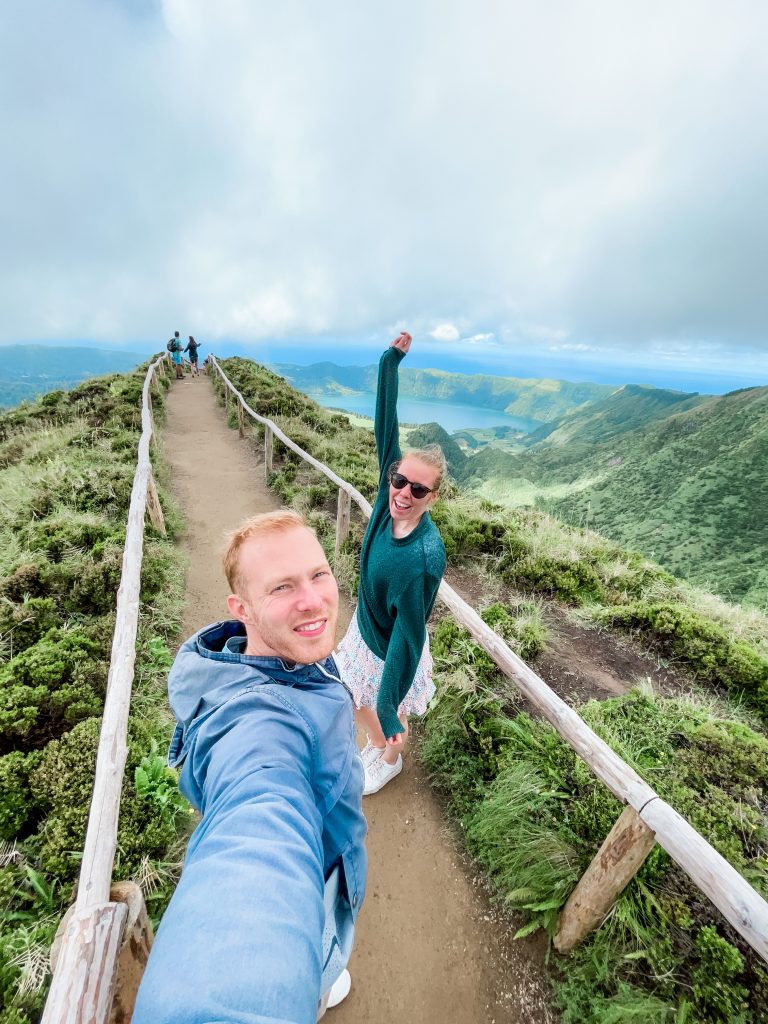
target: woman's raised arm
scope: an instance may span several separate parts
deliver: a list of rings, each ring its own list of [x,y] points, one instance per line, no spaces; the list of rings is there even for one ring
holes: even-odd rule
[[[412,339],[410,334],[402,332],[391,344],[380,359],[377,392],[375,419],[375,433],[380,474],[383,479],[393,462],[399,461],[402,455],[399,444],[399,426],[397,416],[398,378],[398,367],[410,347]]]

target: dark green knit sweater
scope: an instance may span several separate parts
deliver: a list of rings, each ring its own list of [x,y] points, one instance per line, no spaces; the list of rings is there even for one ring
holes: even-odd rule
[[[380,359],[375,420],[375,428],[380,474],[377,497],[362,544],[357,619],[361,634],[368,648],[385,663],[377,704],[377,712],[385,736],[390,737],[403,730],[396,710],[411,687],[426,639],[426,626],[446,564],[445,549],[441,538],[428,513],[424,513],[418,525],[410,534],[400,539],[393,537],[389,507],[389,483],[387,476],[390,466],[401,458],[397,414],[398,366],[405,353],[390,347]]]

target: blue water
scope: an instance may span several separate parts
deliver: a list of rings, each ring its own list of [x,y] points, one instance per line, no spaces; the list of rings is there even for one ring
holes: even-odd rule
[[[450,433],[459,429],[504,426],[529,433],[541,425],[538,421],[509,415],[501,411],[485,407],[466,405],[439,400],[413,399],[401,396],[398,401],[398,415],[400,422],[405,424],[436,422]],[[375,395],[371,393],[361,393],[349,396],[311,394],[307,392],[311,398],[323,406],[343,409],[348,412],[374,417]]]

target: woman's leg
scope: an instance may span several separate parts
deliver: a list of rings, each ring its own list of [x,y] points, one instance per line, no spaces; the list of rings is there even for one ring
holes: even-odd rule
[[[395,763],[399,755],[404,752],[409,730],[407,717],[401,715],[399,717],[403,727],[402,734],[403,738],[395,744],[387,744],[385,752],[382,756],[383,760],[390,765]]]
[[[389,764],[394,764],[398,756],[404,751],[408,733],[408,721],[406,716],[399,716],[403,727],[403,739],[396,744],[387,744],[375,709],[363,706],[355,710],[355,716],[358,724],[364,728],[373,746],[384,750],[383,759]]]
[[[363,706],[355,710],[355,717],[358,724],[366,731],[367,735],[373,746],[383,749],[386,745],[386,741],[375,709],[370,707]]]

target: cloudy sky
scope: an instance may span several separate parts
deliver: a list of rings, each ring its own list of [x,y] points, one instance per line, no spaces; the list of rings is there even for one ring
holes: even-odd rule
[[[347,355],[407,325],[435,365],[461,351],[512,372],[523,353],[562,366],[610,364],[742,372],[768,383],[768,56],[768,5],[761,0],[647,0],[643,3],[608,0],[387,0],[216,0],[4,0],[0,52],[0,309],[0,342],[89,340],[117,345],[165,339],[176,328],[206,339],[289,346],[316,337],[317,353]]]

